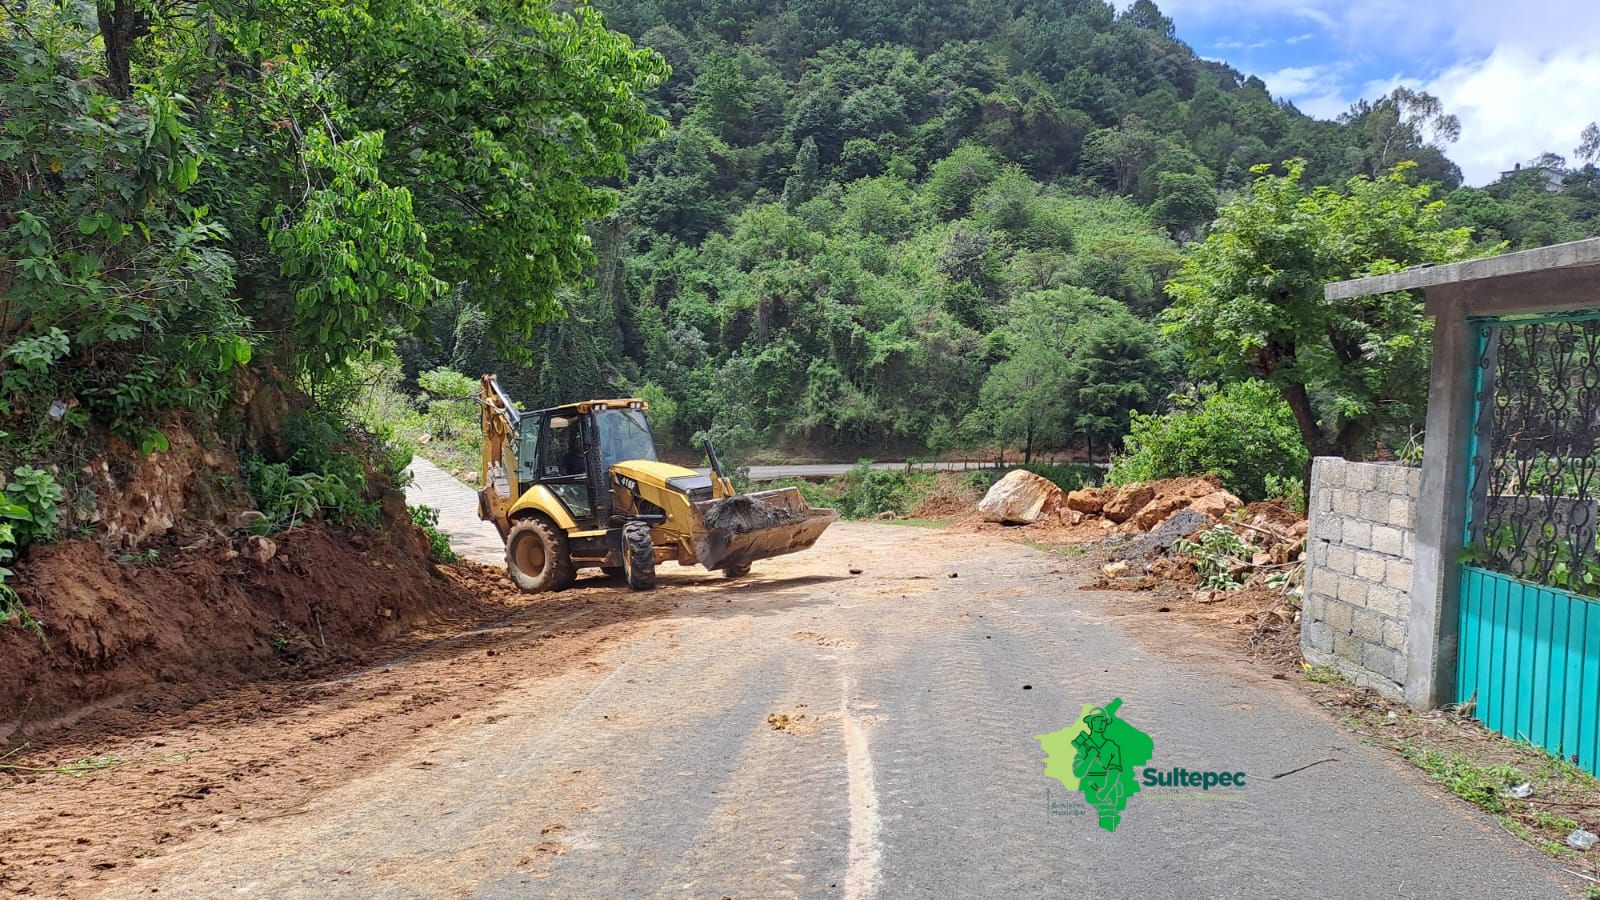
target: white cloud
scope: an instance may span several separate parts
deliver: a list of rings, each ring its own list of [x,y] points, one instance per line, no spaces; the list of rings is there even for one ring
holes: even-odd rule
[[[1289,67],[1261,76],[1273,96],[1290,98],[1300,110],[1316,118],[1331,119],[1347,110],[1352,103],[1342,86],[1345,76],[1344,66],[1339,65]]]
[[[1600,118],[1600,17],[1594,14],[1593,0],[1455,0],[1402,4],[1387,0],[1169,0],[1160,6],[1177,20],[1180,36],[1187,25],[1235,23],[1242,17],[1291,26],[1296,19],[1322,25],[1314,41],[1302,35],[1283,39],[1303,61],[1262,77],[1274,94],[1290,98],[1301,110],[1324,119],[1338,115],[1356,99],[1381,97],[1399,83],[1421,88],[1443,99],[1447,111],[1461,117],[1461,139],[1446,151],[1461,166],[1468,183],[1483,184],[1504,169],[1546,151],[1570,154],[1584,125]],[[1374,78],[1373,69],[1394,71],[1390,77]]]
[[[1464,61],[1422,85],[1462,119],[1461,140],[1448,150],[1471,184],[1484,184],[1500,172],[1546,151],[1569,155],[1578,142],[1582,127],[1600,117],[1600,50],[1587,45],[1539,54],[1515,47],[1498,48],[1484,59]]]

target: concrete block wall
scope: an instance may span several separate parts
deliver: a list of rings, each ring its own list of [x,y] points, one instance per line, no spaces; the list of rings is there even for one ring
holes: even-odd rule
[[[1301,632],[1302,652],[1311,664],[1334,667],[1356,681],[1398,698],[1403,696],[1407,668],[1406,639],[1421,469],[1397,464],[1352,462],[1334,457],[1317,457],[1313,463]]]

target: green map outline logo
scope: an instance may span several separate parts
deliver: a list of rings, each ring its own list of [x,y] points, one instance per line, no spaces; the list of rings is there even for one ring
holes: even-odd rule
[[[1117,715],[1123,702],[1120,696],[1100,707],[1084,703],[1078,721],[1061,731],[1035,736],[1045,753],[1045,775],[1057,780],[1070,791],[1082,793],[1086,801],[1098,814],[1100,827],[1109,832],[1115,832],[1130,797],[1142,790],[1134,773],[1136,768],[1148,762],[1153,754],[1153,739]]]

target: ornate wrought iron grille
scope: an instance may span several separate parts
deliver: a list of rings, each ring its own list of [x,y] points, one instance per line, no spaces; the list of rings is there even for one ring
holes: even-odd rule
[[[1600,491],[1600,461],[1595,456],[1600,437],[1600,318],[1521,322],[1502,320],[1481,324],[1476,426],[1469,519],[1470,557],[1476,565],[1529,581],[1591,596],[1600,596],[1600,555],[1596,548],[1597,496]]]

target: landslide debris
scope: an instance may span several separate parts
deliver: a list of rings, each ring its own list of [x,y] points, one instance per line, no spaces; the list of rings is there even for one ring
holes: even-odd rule
[[[1207,523],[1220,521],[1244,505],[1237,497],[1223,488],[1219,478],[1177,478],[1127,484],[1115,487],[1090,487],[1064,493],[1048,480],[1019,469],[997,483],[979,505],[979,514],[957,525],[974,531],[1005,527],[1011,536],[1048,543],[1090,544],[1111,536],[1157,534],[1148,540],[1138,539],[1139,554],[1158,552]]]

